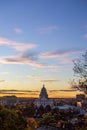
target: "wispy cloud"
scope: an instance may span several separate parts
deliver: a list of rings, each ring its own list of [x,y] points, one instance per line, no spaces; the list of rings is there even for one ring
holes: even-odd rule
[[[0,94],[3,94],[10,95],[8,94],[13,95],[19,95],[17,96],[21,95],[20,96],[24,95],[26,96],[29,95],[27,96],[32,95],[34,96],[39,94],[39,91],[35,90],[37,91],[25,90],[0,90]]]
[[[82,52],[84,50],[60,50],[62,51],[57,50],[56,51],[50,52],[45,52],[40,54],[39,57],[42,58],[48,59],[49,58],[54,58],[63,57],[70,56],[72,54],[79,53],[77,52]]]
[[[59,30],[61,28],[58,26],[52,25],[54,26],[50,26],[40,27],[38,30],[39,32],[44,34],[47,33]]]
[[[5,82],[5,80],[0,80],[0,83]]]
[[[68,57],[66,57],[72,55],[70,54],[75,54],[76,52],[76,54],[82,51],[83,50],[70,50],[68,51],[56,51],[50,52],[38,53],[40,54],[33,52],[35,53],[31,52],[33,53],[27,52],[22,52],[17,55],[9,56],[4,56],[0,57],[0,63],[7,64],[26,64],[30,66],[40,68],[44,68],[49,69],[55,71],[55,70],[59,70],[61,64],[67,63],[71,63],[73,58],[71,59]],[[58,63],[54,64],[54,62],[50,63],[46,60],[45,61],[42,59],[54,59],[52,58],[56,58],[61,61],[57,64]]]
[[[18,64],[25,64],[26,62],[26,64],[35,62],[36,60],[37,62],[37,57],[34,57],[36,56],[32,53],[21,53],[21,54],[10,56],[2,58],[2,62],[3,61],[7,63]]]
[[[12,94],[12,93],[17,94],[21,94],[25,93],[23,94],[32,93],[30,94],[35,93],[40,93],[40,91],[36,90],[30,91],[32,90],[14,90],[16,89],[10,90],[6,90],[2,89],[1,91],[0,89],[0,93],[8,94]],[[57,92],[61,91],[66,92],[73,92],[78,90],[57,90],[53,89],[55,90],[47,90],[50,92]]]
[[[60,90],[58,91],[69,92],[73,92],[78,90],[74,89],[76,90],[73,89],[69,90]]]
[[[36,90],[33,91],[32,90],[15,90],[15,89],[8,89],[6,90],[6,89],[0,89],[0,96],[11,96],[11,95],[14,95],[18,97],[28,97],[29,98],[29,97],[38,97],[40,93],[40,91]],[[59,97],[59,95],[60,95],[60,97],[62,96],[60,94],[62,94],[63,93],[63,97],[65,94],[69,94],[70,93],[70,97],[72,95],[72,93],[75,93],[76,92],[76,90],[56,90],[56,89],[50,90],[48,89],[47,91],[48,91],[48,93],[50,97],[56,97],[56,98]],[[65,95],[68,96],[68,95]],[[62,91],[64,91],[62,92]],[[65,92],[63,93],[63,92]],[[64,94],[64,93],[66,93]]]
[[[52,79],[48,78],[44,79],[45,78],[41,75],[28,75],[25,77],[30,78],[34,80],[38,80],[40,82],[47,83],[51,83],[61,81],[57,78],[50,78]]]
[[[0,73],[3,75],[9,75],[11,73],[9,71],[5,71],[5,72]]]
[[[14,28],[13,31],[18,34],[21,34],[23,32],[22,29],[18,28]]]
[[[61,92],[59,91],[68,92],[73,92],[78,90],[69,89],[71,90],[49,90],[49,92]]]
[[[1,47],[2,45],[11,47],[12,48],[17,50],[18,51],[24,51],[28,49],[31,49],[36,47],[36,44],[30,43],[23,43],[14,41],[4,37],[0,37],[0,43]]]
[[[36,80],[40,80],[41,78],[41,76],[33,75],[28,75],[25,77],[30,78]]]
[[[6,90],[2,89],[1,91],[0,89],[0,93],[4,93],[2,92],[7,93],[15,93],[13,92],[17,93],[21,93],[26,92],[26,93],[35,92],[40,92],[36,90],[37,91],[25,90],[18,90],[12,89]]]
[[[42,79],[44,80],[39,80],[44,83],[46,83],[44,82],[51,83],[61,81],[58,79]]]
[[[38,57],[37,55],[29,53],[22,53],[18,55],[9,56],[5,57],[0,57],[0,63],[9,64],[25,64],[36,67],[41,68],[47,68],[51,69],[59,67],[58,66],[50,64],[44,63],[39,62]]]

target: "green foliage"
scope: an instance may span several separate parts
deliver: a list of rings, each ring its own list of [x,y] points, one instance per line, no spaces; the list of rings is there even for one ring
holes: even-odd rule
[[[14,111],[6,108],[4,108],[0,110],[0,130],[24,130],[25,128],[26,123],[24,119],[22,117],[18,117],[20,116]]]
[[[57,122],[56,123],[55,116],[53,115],[49,112],[49,113],[44,114],[43,113],[42,118],[39,119],[39,126],[47,125],[50,126],[55,126]]]
[[[26,106],[23,111],[23,115],[26,117],[33,117],[35,112],[34,107],[34,105],[32,104],[30,104]]]

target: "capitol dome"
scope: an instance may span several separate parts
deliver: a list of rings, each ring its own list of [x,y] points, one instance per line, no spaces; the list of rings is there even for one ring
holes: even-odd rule
[[[48,99],[48,96],[47,91],[45,87],[45,85],[43,85],[43,89],[42,87],[39,97],[39,98],[44,99],[42,98],[47,99]]]
[[[52,100],[48,98],[47,90],[46,89],[44,84],[43,86],[40,93],[39,98],[40,99],[36,99],[34,103],[36,105],[34,106],[40,107],[42,105],[44,107],[46,107],[48,105],[53,106],[53,101]]]

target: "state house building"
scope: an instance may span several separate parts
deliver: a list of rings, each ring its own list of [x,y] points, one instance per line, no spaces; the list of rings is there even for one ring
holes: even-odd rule
[[[48,98],[47,90],[46,89],[44,84],[42,88],[38,99],[36,99],[34,104],[36,105],[34,106],[40,107],[42,105],[43,107],[47,107],[45,106],[50,105],[52,108],[53,104],[53,100]]]

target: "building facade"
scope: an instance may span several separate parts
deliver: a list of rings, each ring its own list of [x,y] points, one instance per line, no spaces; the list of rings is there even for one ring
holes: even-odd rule
[[[1,104],[6,105],[13,105],[18,103],[18,100],[16,96],[5,96],[1,98]]]
[[[48,98],[47,90],[46,89],[44,84],[43,86],[40,93],[39,98],[35,100],[34,104],[36,105],[34,106],[40,107],[42,105],[43,107],[47,107],[45,106],[50,105],[52,108],[53,104],[53,100]]]

